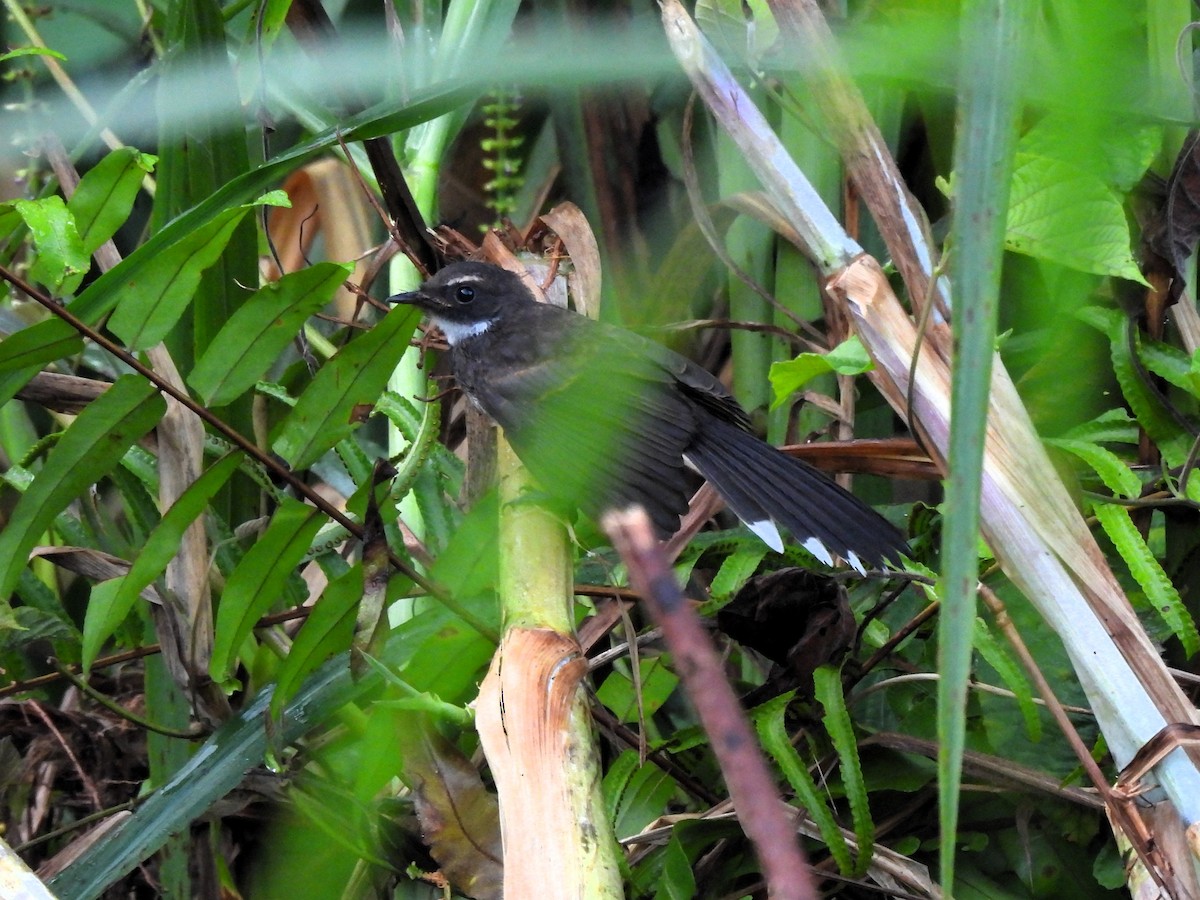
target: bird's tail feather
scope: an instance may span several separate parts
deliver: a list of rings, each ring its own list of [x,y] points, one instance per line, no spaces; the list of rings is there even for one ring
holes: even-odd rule
[[[687,453],[688,460],[708,479],[736,515],[754,529],[769,544],[774,544],[760,529],[764,521],[781,524],[808,550],[828,563],[833,553],[861,570],[860,560],[877,566],[889,561],[898,563],[909,548],[894,527],[875,511],[807,463],[787,455],[732,424],[711,416],[701,427]]]

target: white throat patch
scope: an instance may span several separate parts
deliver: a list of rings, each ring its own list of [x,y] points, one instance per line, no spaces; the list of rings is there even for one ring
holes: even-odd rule
[[[457,323],[434,317],[434,321],[446,337],[447,342],[451,347],[464,340],[481,334],[489,330],[495,320],[487,320],[471,323]]]

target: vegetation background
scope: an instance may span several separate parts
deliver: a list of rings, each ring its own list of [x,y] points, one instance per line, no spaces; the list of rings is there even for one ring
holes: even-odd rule
[[[1010,621],[1109,781],[1119,774],[1068,652],[971,528],[958,529],[993,601],[988,614],[957,619],[955,645],[970,655],[961,708],[963,782],[955,826],[943,837],[948,767],[937,747],[954,730],[938,700],[948,635],[937,628],[943,538],[938,469],[862,373],[870,362],[806,255],[794,246],[740,146],[696,102],[654,4],[149,0],[4,1],[0,344],[0,778],[5,840],[63,896],[499,896],[497,811],[469,709],[499,634],[497,507],[460,401],[413,402],[439,393],[434,357],[413,346],[416,315],[378,302],[420,281],[395,239],[427,261],[422,219],[477,242],[495,224],[516,244],[549,230],[602,273],[600,316],[649,332],[725,376],[772,443],[839,442],[800,452],[840,473],[910,535],[911,574],[797,580],[777,617],[745,625],[780,569],[829,570],[796,548],[778,556],[724,518],[683,547],[676,570],[724,632],[716,636],[786,795],[806,812],[799,827],[827,893],[934,897],[949,873],[958,897],[1096,897],[1126,888],[1127,872],[1099,795],[1006,636]],[[1066,479],[1149,638],[1195,698],[1198,414],[1200,375],[1180,288],[1195,239],[1191,3],[1070,0],[1035,5],[1006,72],[969,64],[970,23],[986,3],[878,0],[822,4],[844,62],[944,251],[959,286],[949,212],[965,191],[955,152],[972,92],[994,82],[1015,85],[1014,144],[990,200],[1003,211],[995,344],[1054,460],[1043,477]],[[763,874],[728,807],[712,752],[679,688],[671,657],[636,607],[616,615],[627,574],[604,534],[583,520],[571,532],[577,620],[587,635],[607,808],[628,896],[764,896]],[[766,4],[702,0],[690,11],[848,233],[884,264],[892,252],[848,172],[820,97],[829,74],[786,41]],[[548,221],[537,218],[564,200],[580,209]],[[68,323],[37,299],[66,304]]]

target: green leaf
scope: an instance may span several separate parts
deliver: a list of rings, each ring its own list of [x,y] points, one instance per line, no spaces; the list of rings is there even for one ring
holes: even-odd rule
[[[1106,411],[1090,421],[1071,428],[1066,434],[1066,439],[1097,443],[1113,443],[1134,444],[1138,442],[1138,427],[1136,422],[1124,408],[1115,408]]]
[[[1115,495],[1133,498],[1140,495],[1142,486],[1141,481],[1125,462],[1109,450],[1087,441],[1066,439],[1048,439],[1047,444],[1073,454],[1093,469],[1105,484]]]
[[[765,545],[759,541],[754,544],[741,547],[725,559],[710,586],[710,596],[717,601],[729,601],[755,572],[768,551]]]
[[[44,47],[21,47],[0,54],[0,62],[2,62],[21,57],[30,56],[47,56],[62,61],[66,61],[67,57],[63,54],[57,51]]]
[[[274,450],[294,468],[308,467],[327,450],[355,430],[354,407],[374,403],[382,392],[392,371],[405,351],[421,314],[418,310],[397,306],[372,328],[354,339],[325,364],[277,430],[272,445]]]
[[[353,634],[357,605],[363,591],[363,567],[359,564],[328,583],[299,632],[287,656],[278,670],[275,689],[270,706],[272,716],[276,718],[306,677],[320,666],[329,657],[348,648]]]
[[[90,255],[109,239],[128,218],[145,176],[153,171],[156,157],[125,146],[111,152],[84,175],[67,205],[75,219],[77,230],[85,252]]]
[[[873,362],[859,338],[853,336],[824,354],[814,353],[803,353],[791,360],[773,363],[770,368],[769,376],[773,391],[772,410],[786,401],[789,397],[815,377],[832,372],[845,375],[854,375],[869,371],[873,368]]]
[[[1131,254],[1131,239],[1121,199],[1117,193],[1096,176],[1059,159],[1019,152],[1015,158],[1005,241],[1007,249],[1087,272],[1115,276],[1146,284]]]
[[[673,832],[671,838],[663,852],[662,868],[661,875],[655,895],[655,900],[688,900],[697,896],[697,886],[689,857],[678,834]]]
[[[244,455],[239,452],[224,457],[199,476],[163,515],[146,540],[142,549],[125,577],[108,582],[116,587],[98,596],[94,588],[85,617],[83,643],[83,665],[86,674],[104,642],[117,630],[129,613],[141,592],[160,576],[177,552],[185,532],[194,520],[203,513],[221,486],[227,482],[242,461]]]
[[[1037,742],[1041,740],[1042,726],[1030,683],[1011,656],[995,637],[984,620],[977,617],[974,632],[974,647],[1000,677],[1008,688],[1014,695],[1023,717],[1031,741]]]
[[[16,200],[11,203],[27,225],[34,241],[36,252],[29,274],[31,279],[46,286],[54,293],[72,293],[90,267],[90,256],[80,239],[76,224],[64,200],[55,194],[39,200]]]
[[[792,744],[785,723],[785,713],[795,692],[788,692],[761,705],[750,712],[764,748],[780,768],[796,796],[797,800],[817,825],[820,833],[831,855],[842,873],[849,874],[854,868],[845,838],[824,801],[811,774]]]
[[[1139,342],[1139,357],[1149,371],[1161,377],[1173,385],[1195,396],[1200,397],[1200,372],[1197,372],[1195,356],[1189,357],[1182,349],[1142,336]]]
[[[351,265],[324,262],[286,275],[255,292],[234,312],[197,363],[187,381],[209,406],[224,406],[253,386],[297,334],[305,320],[327,303],[353,270]]]
[[[839,668],[823,664],[814,671],[814,696],[824,709],[822,720],[839,757],[843,786],[849,802],[858,848],[857,863],[853,872],[846,872],[842,874],[861,876],[867,871],[873,852],[875,827],[870,814],[869,799],[850,717],[845,702]]]
[[[107,325],[130,349],[141,350],[154,346],[162,340],[180,318],[195,294],[204,270],[216,263],[240,222],[253,205],[245,205],[226,210],[161,254],[126,282]]]
[[[137,376],[129,375],[120,379],[84,409],[59,440],[42,469],[18,501],[0,536],[0,600],[10,595],[33,547],[57,515],[118,463],[126,449],[155,425],[165,412],[165,403],[152,386]]]
[[[1174,586],[1145,542],[1126,509],[1113,504],[1096,503],[1093,509],[1102,526],[1146,596],[1150,604],[1180,641],[1188,658],[1200,649],[1200,636],[1195,623]]]
[[[648,825],[663,814],[676,789],[675,781],[658,766],[650,763],[639,764],[637,751],[624,750],[604,777],[603,790],[614,833],[619,840],[638,834]]]
[[[247,552],[229,578],[221,598],[216,624],[210,674],[219,683],[227,680],[242,644],[259,618],[277,601],[288,579],[306,552],[310,542],[325,518],[315,509],[297,501],[286,500],[275,512],[266,531]]]
[[[229,181],[191,209],[174,218],[120,264],[96,279],[68,308],[87,324],[95,325],[115,304],[131,282],[143,280],[143,270],[154,265],[164,253],[237,204],[246,202],[309,159],[339,143],[392,134],[433,119],[475,99],[471,88],[463,84],[440,82],[427,90],[417,91],[404,102],[381,104],[330,128],[308,142],[295,147],[255,169]],[[0,372],[37,365],[76,354],[81,344],[74,330],[56,318],[33,325],[0,342]]]
[[[661,656],[642,656],[639,660],[639,668],[642,710],[646,716],[653,716],[672,694],[678,684],[678,678],[668,669],[665,658]],[[637,722],[639,713],[638,698],[632,678],[627,672],[613,671],[597,691],[597,699],[624,723]]]
[[[1075,313],[1081,320],[1108,335],[1113,370],[1125,400],[1133,412],[1138,424],[1156,444],[1169,466],[1175,468],[1184,466],[1190,450],[1190,439],[1162,406],[1161,402],[1148,386],[1131,353],[1131,342],[1136,353],[1140,339],[1126,315],[1120,311],[1087,306]]]

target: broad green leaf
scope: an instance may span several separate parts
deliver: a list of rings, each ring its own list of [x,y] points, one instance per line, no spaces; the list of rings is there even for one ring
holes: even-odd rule
[[[287,656],[278,670],[275,688],[270,707],[273,718],[277,717],[304,679],[335,653],[343,651],[349,646],[354,628],[357,605],[363,591],[363,571],[360,563],[328,583],[297,635]]]
[[[1116,276],[1146,284],[1131,254],[1131,238],[1120,196],[1097,177],[1058,159],[1019,152],[1015,158],[1005,244],[1011,250],[1091,273]]]
[[[272,443],[273,449],[294,468],[306,468],[327,450],[355,430],[354,411],[356,406],[374,403],[384,389],[388,378],[408,346],[409,340],[420,318],[419,310],[398,306],[367,332],[356,337],[324,365],[277,431]]]
[[[82,348],[82,340],[75,330],[58,318],[52,318],[16,332],[0,341],[0,373],[12,374],[12,378],[21,382],[12,390],[13,394],[48,362],[77,354]]]
[[[677,833],[673,833],[663,853],[662,869],[654,900],[690,900],[698,895],[696,883],[691,861]]]
[[[210,407],[225,405],[252,387],[296,335],[306,319],[326,304],[352,271],[351,265],[324,262],[287,275],[255,292],[234,312],[197,363],[187,381]]]
[[[1161,617],[1181,643],[1186,654],[1189,658],[1200,649],[1200,636],[1195,623],[1176,589],[1145,542],[1126,509],[1113,504],[1096,503],[1093,510],[1105,531],[1147,597],[1149,604]]]
[[[109,327],[131,349],[140,350],[149,348],[160,342],[180,318],[194,295],[204,270],[215,264],[241,220],[254,205],[245,205],[226,210],[164,252],[127,281],[108,323]],[[263,202],[277,203],[264,197]]]
[[[642,711],[647,716],[653,716],[674,691],[678,684],[678,678],[667,667],[665,658],[661,656],[642,656],[639,660],[639,669]],[[598,700],[607,707],[623,722],[636,722],[639,716],[638,697],[634,683],[627,673],[615,670],[604,682],[596,692]]]
[[[1142,486],[1141,481],[1125,462],[1109,450],[1087,441],[1066,439],[1049,439],[1047,444],[1073,454],[1093,469],[1114,495],[1132,498],[1140,495]]]
[[[111,238],[128,218],[145,176],[153,171],[156,157],[125,146],[111,152],[85,173],[67,205],[75,219],[77,230],[85,252],[89,255]]]
[[[62,436],[39,473],[18,501],[0,536],[0,598],[7,598],[11,593],[33,547],[58,514],[119,463],[125,450],[153,427],[165,412],[165,403],[150,384],[136,376],[130,375],[122,378],[84,409]]]
[[[650,763],[639,764],[637,751],[624,750],[604,776],[603,792],[615,836],[620,840],[638,834],[648,825],[662,814],[676,789],[675,781],[658,766]]]
[[[857,863],[853,874],[860,876],[867,871],[873,852],[875,827],[871,817],[868,792],[864,781],[857,743],[843,693],[840,668],[823,664],[814,671],[814,696],[824,709],[822,720],[839,757],[842,782],[849,803],[858,849]]]
[[[31,279],[46,286],[55,294],[72,293],[90,267],[90,257],[81,240],[75,221],[63,199],[55,194],[39,200],[15,200],[12,204],[30,230],[36,251],[29,273]]]
[[[222,485],[226,483],[243,459],[242,453],[233,453],[221,459],[198,477],[163,515],[148,537],[141,551],[124,577],[107,584],[119,583],[116,590],[107,591],[98,597],[94,588],[85,619],[83,645],[83,664],[86,673],[105,641],[113,634],[129,613],[141,592],[161,575],[177,552],[184,534],[193,521],[204,512],[208,504]]]
[[[1098,115],[1096,110],[1088,110],[1082,115],[1070,110],[1058,109],[1045,114],[1020,137],[1018,152],[1039,156],[1066,159],[1121,192],[1133,189],[1162,148],[1162,127],[1146,125],[1132,117]]]
[[[228,678],[242,643],[258,620],[279,598],[286,582],[305,553],[312,538],[324,520],[323,515],[315,509],[297,501],[287,500],[276,510],[266,531],[247,552],[229,578],[222,594],[216,624],[210,672],[215,681],[224,682]]]
[[[853,336],[824,354],[814,353],[803,353],[791,360],[772,363],[769,374],[773,392],[772,410],[787,400],[791,395],[817,376],[833,372],[846,375],[854,375],[869,371],[873,368],[872,360],[858,337]]]

